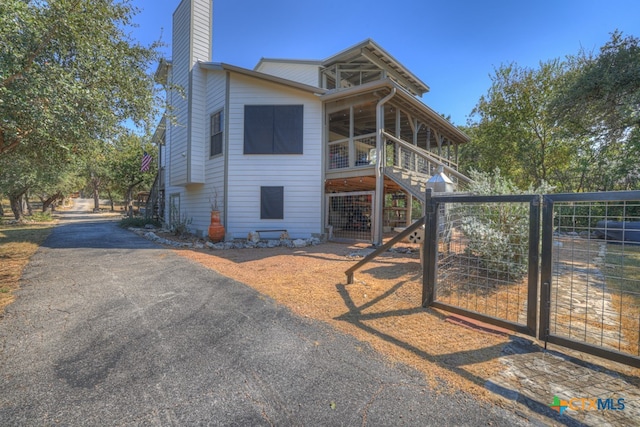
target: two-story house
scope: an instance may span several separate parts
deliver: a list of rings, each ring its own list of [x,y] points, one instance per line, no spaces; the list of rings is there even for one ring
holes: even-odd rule
[[[430,88],[372,40],[368,39],[323,60],[261,59],[252,70],[212,60],[212,0],[182,0],[173,15],[172,59],[161,62],[156,73],[157,80],[166,86],[170,110],[154,136],[161,147],[160,191],[164,196],[164,217],[166,222],[189,218],[191,232],[206,236],[212,202],[218,204],[227,239],[246,238],[250,231],[287,230],[292,239],[331,234],[331,238],[356,239],[379,244],[387,227],[405,225],[411,221],[412,197],[422,201],[425,181],[440,167],[455,183],[467,179],[457,172],[458,145],[468,141],[468,137],[418,99]]]

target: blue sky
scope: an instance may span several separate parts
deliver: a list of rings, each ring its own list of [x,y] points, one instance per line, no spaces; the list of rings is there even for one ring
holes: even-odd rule
[[[366,1],[356,0],[214,0],[213,60],[252,69],[261,58],[323,59],[368,38],[374,40],[430,87],[431,91],[422,97],[422,101],[438,112],[450,116],[455,124],[463,125],[479,98],[487,92],[494,68],[513,62],[521,66],[536,67],[539,62],[575,54],[582,48],[596,52],[610,37],[610,33],[619,28],[625,35],[640,37],[640,1],[636,0],[528,0],[443,1],[423,0]],[[171,39],[171,19],[179,0],[132,0],[132,4],[140,9],[132,36],[146,45],[160,38],[169,45]],[[170,58],[170,45],[163,49]]]

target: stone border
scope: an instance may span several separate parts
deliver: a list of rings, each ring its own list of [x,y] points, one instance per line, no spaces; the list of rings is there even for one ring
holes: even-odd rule
[[[186,248],[203,249],[206,247],[213,250],[246,249],[261,248],[273,248],[277,247],[300,248],[310,246],[315,246],[323,243],[319,238],[313,237],[306,239],[274,239],[253,241],[251,240],[238,240],[215,243],[209,241],[203,242],[199,241],[195,242],[182,242],[164,238],[157,235],[153,230],[158,230],[155,228],[140,228],[130,227],[127,229],[143,237],[148,240],[161,244],[181,248]]]

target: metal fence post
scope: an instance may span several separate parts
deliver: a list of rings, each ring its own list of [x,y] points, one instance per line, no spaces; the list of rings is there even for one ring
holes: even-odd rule
[[[541,199],[541,195],[536,195],[530,203],[529,228],[529,246],[528,251],[529,255],[528,264],[528,292],[527,315],[527,326],[532,336],[536,336],[537,322],[538,285],[539,279],[540,243]]]
[[[554,204],[553,200],[544,195],[542,201],[542,257],[540,269],[540,280],[541,284],[540,289],[540,301],[538,339],[545,341],[545,347],[549,335],[550,321],[551,285],[553,264],[552,257],[553,233],[553,216]]]
[[[434,300],[436,273],[437,259],[438,253],[437,249],[438,215],[437,203],[433,199],[433,189],[427,187],[425,197],[425,234],[423,244],[423,260],[422,264],[423,270],[423,282],[422,303],[423,307],[430,306]]]

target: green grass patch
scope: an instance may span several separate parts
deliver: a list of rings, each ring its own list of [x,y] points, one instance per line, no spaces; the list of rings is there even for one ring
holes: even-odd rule
[[[41,212],[34,212],[31,216],[27,217],[29,221],[44,222],[48,222],[53,221],[53,218],[51,212],[47,211],[48,212],[43,212],[39,211]]]

